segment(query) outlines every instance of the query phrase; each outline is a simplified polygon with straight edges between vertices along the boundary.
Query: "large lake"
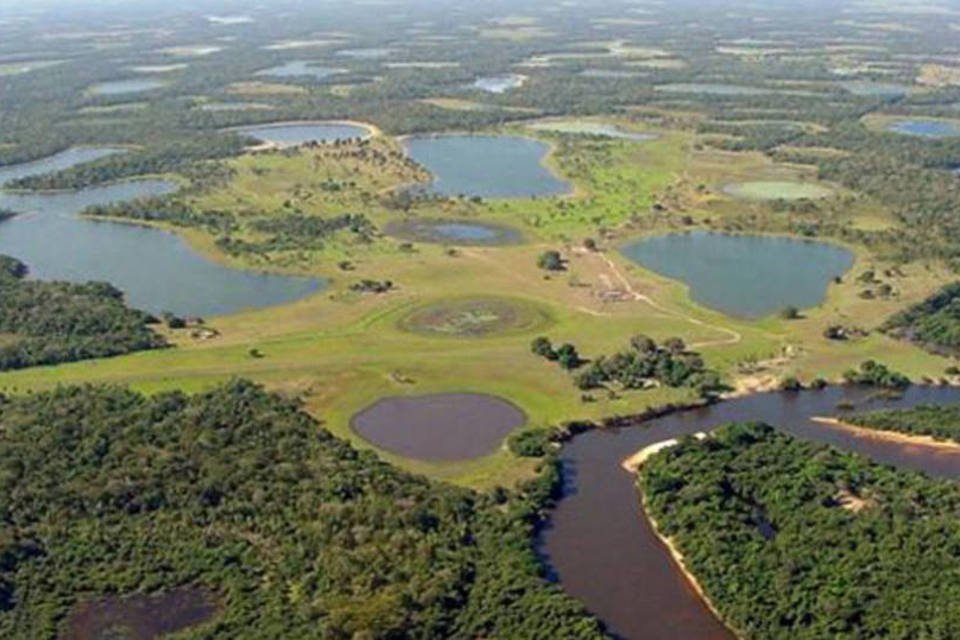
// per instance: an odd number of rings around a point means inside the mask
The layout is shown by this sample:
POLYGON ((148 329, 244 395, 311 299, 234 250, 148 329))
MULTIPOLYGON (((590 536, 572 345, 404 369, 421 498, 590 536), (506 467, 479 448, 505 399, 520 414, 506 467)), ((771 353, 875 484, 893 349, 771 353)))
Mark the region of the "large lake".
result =
POLYGON ((641 508, 634 477, 620 466, 622 461, 646 446, 682 435, 709 431, 730 422, 764 421, 797 437, 825 443, 869 457, 879 462, 950 478, 960 478, 960 454, 954 451, 922 448, 860 436, 811 421, 810 417, 835 415, 840 401, 854 402, 858 410, 912 406, 921 403, 960 402, 959 389, 942 387, 912 387, 897 401, 885 401, 869 390, 832 388, 817 392, 761 394, 697 410, 677 413, 627 428, 594 430, 578 436, 564 446, 561 456, 563 483, 562 495, 540 535, 539 548, 553 578, 603 621, 614 637, 630 640, 679 638, 685 640, 731 640, 733 636, 694 593, 655 534, 641 508))
POLYGON ((319 80, 346 71, 341 69, 322 66, 315 62, 306 60, 294 60, 281 65, 262 70, 255 74, 259 76, 268 76, 282 78, 298 78, 309 77, 319 80))
POLYGON ((76 216, 77 212, 89 206, 169 193, 175 190, 175 184, 156 180, 140 180, 72 192, 44 193, 0 193, 0 208, 22 213, 0 223, 0 253, 16 257, 28 265, 32 278, 81 282, 92 280, 108 281, 123 290, 132 306, 153 312, 168 310, 182 315, 208 317, 290 302, 321 290, 325 284, 322 280, 267 274, 224 267, 198 254, 175 234, 142 226, 84 219, 76 216))
POLYGON ((833 279, 846 273, 854 264, 854 256, 844 248, 829 244, 769 236, 742 236, 698 231, 688 233, 663 235, 640 240, 623 247, 622 254, 647 269, 688 284, 693 299, 702 305, 736 317, 757 318, 794 306, 802 309, 816 306, 824 300, 827 287, 833 279))
POLYGON ((543 163, 550 149, 546 144, 529 138, 510 136, 440 135, 436 136, 416 136, 405 139, 404 145, 410 156, 433 174, 435 181, 422 189, 426 192, 450 196, 464 195, 491 198, 516 198, 559 195, 570 192, 570 185, 556 176, 543 163))
POLYGON ((89 90, 90 94, 96 96, 105 96, 122 95, 134 93, 139 93, 156 89, 163 87, 166 83, 160 80, 142 79, 127 79, 125 80, 109 81, 93 85, 89 90))
POLYGON ((36 161, 0 167, 0 187, 8 182, 21 178, 61 171, 82 163, 88 162, 119 153, 124 153, 126 149, 119 147, 76 147, 36 161))
POLYGON ((284 147, 297 146, 311 142, 331 142, 356 138, 367 137, 372 133, 369 128, 358 125, 332 122, 290 122, 288 123, 274 123, 241 127, 230 129, 235 133, 252 137, 264 142, 284 147))

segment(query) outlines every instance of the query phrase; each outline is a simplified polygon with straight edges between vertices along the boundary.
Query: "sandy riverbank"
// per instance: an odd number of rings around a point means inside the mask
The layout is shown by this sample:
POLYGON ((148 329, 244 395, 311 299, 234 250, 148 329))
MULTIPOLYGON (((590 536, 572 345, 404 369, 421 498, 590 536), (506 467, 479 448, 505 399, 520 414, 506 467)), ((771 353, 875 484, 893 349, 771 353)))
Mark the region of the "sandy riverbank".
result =
POLYGON ((934 449, 955 451, 960 452, 960 443, 944 440, 939 440, 931 436, 916 435, 900 432, 876 429, 856 425, 833 418, 821 417, 812 417, 811 421, 855 434, 859 436, 903 444, 934 449))

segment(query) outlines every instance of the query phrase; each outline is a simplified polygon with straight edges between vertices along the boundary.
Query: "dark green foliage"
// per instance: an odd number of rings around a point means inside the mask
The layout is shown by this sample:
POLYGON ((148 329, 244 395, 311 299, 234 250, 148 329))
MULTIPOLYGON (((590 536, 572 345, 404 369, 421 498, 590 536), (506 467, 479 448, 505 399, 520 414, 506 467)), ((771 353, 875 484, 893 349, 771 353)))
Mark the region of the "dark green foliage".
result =
POLYGON ((717 375, 707 370, 702 358, 696 353, 686 352, 684 342, 678 338, 670 338, 660 347, 647 336, 635 336, 631 341, 631 348, 608 357, 602 356, 592 361, 576 378, 575 382, 581 390, 590 390, 614 383, 625 389, 641 389, 662 384, 671 387, 689 386, 696 388, 702 395, 709 396, 725 388, 717 375))
POLYGON ((150 315, 125 306, 122 292, 107 283, 95 282, 80 284, 26 280, 27 268, 22 262, 6 256, 0 256, 0 334, 8 334, 10 338, 0 342, 0 371, 119 355, 167 346, 165 340, 153 332, 148 325, 155 320, 150 315))
POLYGON ((550 444, 552 441, 552 431, 548 429, 535 429, 518 432, 510 436, 508 440, 508 447, 513 454, 523 457, 542 457, 548 452, 550 444))
POLYGON ((575 346, 569 343, 565 343, 556 349, 556 359, 562 368, 569 371, 579 368, 583 362, 575 346))
POLYGON ((0 512, 5 526, 0 531, 0 636, 13 640, 52 637, 72 605, 89 594, 149 592, 193 583, 216 592, 224 611, 202 637, 221 638, 554 638, 599 639, 599 624, 557 588, 542 580, 530 540, 539 509, 549 500, 556 482, 555 464, 545 461, 543 475, 514 493, 500 492, 499 500, 399 472, 369 452, 361 452, 323 430, 293 402, 268 394, 251 383, 239 381, 199 396, 170 393, 148 398, 116 388, 69 388, 0 402, 0 512))
POLYGON ((925 300, 889 318, 882 326, 882 330, 894 336, 915 341, 929 349, 937 352, 954 353, 960 352, 960 281, 945 286, 925 300))
POLYGON ((787 376, 781 380, 779 386, 781 390, 788 391, 799 391, 803 389, 803 385, 797 377, 793 376, 787 376))
POLYGON ((741 424, 722 428, 704 442, 690 438, 650 459, 640 470, 640 482, 649 512, 662 532, 677 544, 687 564, 725 619, 745 637, 760 640, 802 639, 952 638, 960 626, 960 518, 960 488, 955 483, 929 479, 919 473, 900 471, 833 449, 790 438, 765 425, 741 424), (758 523, 768 522, 775 535, 764 537, 758 523))
POLYGON ((368 279, 364 279, 351 285, 350 288, 353 292, 363 293, 382 294, 391 291, 394 287, 393 282, 389 280, 380 281, 368 279))
POLYGON ((930 436, 939 439, 960 442, 960 405, 923 405, 911 409, 876 411, 844 417, 844 421, 860 426, 885 431, 892 431, 915 435, 930 436))
POLYGON ((161 222, 184 227, 200 227, 212 233, 230 233, 238 228, 235 215, 226 211, 198 211, 176 197, 152 197, 105 205, 96 205, 83 210, 83 215, 99 217, 121 218, 154 222, 161 222))
POLYGON ((792 320, 799 319, 801 316, 800 311, 797 307, 793 306, 789 306, 780 311, 780 315, 782 319, 788 320, 792 320))
POLYGON ((552 345, 551 341, 547 337, 541 336, 534 339, 531 344, 531 352, 548 360, 555 361, 558 356, 552 345))
POLYGON ((868 359, 861 364, 859 370, 849 370, 844 373, 844 380, 849 384, 877 387, 894 390, 903 390, 912 383, 905 375, 892 371, 882 364, 868 359))
POLYGON ((136 152, 117 154, 79 165, 57 173, 28 177, 12 181, 9 186, 14 188, 39 190, 60 189, 75 189, 147 174, 157 174, 187 170, 195 162, 231 156, 240 154, 246 146, 245 142, 235 136, 227 136, 216 134, 204 134, 188 140, 172 142, 136 152))
POLYGON ((538 267, 544 270, 551 271, 561 271, 566 268, 565 263, 560 253, 555 250, 549 250, 544 252, 538 257, 537 264, 538 267))

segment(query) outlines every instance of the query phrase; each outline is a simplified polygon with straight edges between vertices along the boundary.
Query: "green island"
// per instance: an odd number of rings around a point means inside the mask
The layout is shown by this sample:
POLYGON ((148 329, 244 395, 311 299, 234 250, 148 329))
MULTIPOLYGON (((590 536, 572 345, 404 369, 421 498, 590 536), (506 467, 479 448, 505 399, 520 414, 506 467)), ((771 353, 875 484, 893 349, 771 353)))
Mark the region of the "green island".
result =
MULTIPOLYGON (((689 631, 689 638, 950 637, 960 557, 952 547, 955 485, 788 438, 759 425, 735 425, 653 456, 639 471, 647 508, 719 613, 717 618, 665 574, 617 584, 610 566, 575 557, 601 536, 597 496, 579 488, 601 474, 577 472, 578 442, 608 427, 607 460, 623 482, 624 429, 688 409, 710 432, 718 406, 748 407, 806 422, 795 404, 855 426, 905 435, 904 446, 934 447, 909 435, 956 442, 956 386, 960 386, 960 63, 953 59, 960 14, 939 4, 841 1, 813 9, 807 0, 749 6, 737 2, 463 3, 398 0, 340 4, 203 0, 195 5, 51 0, 42 8, 0 7, 0 482, 0 636, 68 640, 255 637, 348 639, 659 637, 689 631), (688 629, 657 611, 653 588, 664 589, 665 609, 694 613, 688 629)), ((943 446, 926 468, 960 479, 960 465, 943 446)), ((640 545, 662 561, 661 544, 640 545)))
POLYGON ((949 443, 960 443, 960 405, 922 405, 911 409, 890 410, 859 413, 843 417, 844 422, 858 427, 909 436, 918 436, 931 438, 949 443))
POLYGON ((918 473, 895 470, 857 456, 782 435, 768 425, 755 423, 727 425, 704 439, 689 438, 649 458, 638 471, 644 503, 661 536, 669 538, 719 614, 739 636, 754 638, 950 637, 960 612, 952 603, 959 583, 943 573, 956 565, 952 544, 959 532, 954 514, 960 503, 960 491, 955 482, 935 480, 918 473))

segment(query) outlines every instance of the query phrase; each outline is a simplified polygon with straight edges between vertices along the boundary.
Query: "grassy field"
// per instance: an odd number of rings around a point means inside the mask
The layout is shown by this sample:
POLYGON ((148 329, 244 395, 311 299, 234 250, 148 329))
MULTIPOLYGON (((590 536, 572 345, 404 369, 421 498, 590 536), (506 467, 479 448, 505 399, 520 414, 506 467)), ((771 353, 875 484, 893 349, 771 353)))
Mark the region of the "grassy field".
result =
MULTIPOLYGON (((311 215, 361 211, 379 225, 410 214, 510 224, 522 231, 528 243, 514 246, 456 248, 426 243, 403 249, 401 241, 381 236, 361 245, 337 236, 320 250, 229 258, 219 253, 212 237, 198 230, 179 230, 195 248, 231 265, 313 273, 332 277, 330 290, 286 306, 207 320, 221 334, 215 340, 194 340, 184 331, 169 332, 177 348, 119 358, 0 374, 0 392, 22 392, 76 382, 127 384, 149 393, 169 389, 202 390, 237 375, 250 378, 275 389, 303 397, 309 410, 329 429, 363 447, 371 446, 350 431, 350 417, 382 396, 455 391, 492 393, 514 402, 528 414, 530 427, 637 413, 651 406, 693 399, 688 389, 595 393, 585 401, 567 373, 529 352, 530 340, 544 333, 556 342, 573 342, 587 358, 622 350, 632 335, 643 333, 659 340, 679 335, 742 392, 774 386, 786 375, 835 377, 869 357, 913 376, 939 377, 949 362, 878 334, 842 343, 823 338, 824 328, 839 323, 872 329, 892 312, 921 299, 949 277, 936 265, 910 264, 891 281, 897 294, 889 300, 863 300, 855 276, 870 268, 881 273, 888 267, 860 247, 851 247, 858 259, 850 276, 829 288, 826 302, 794 321, 772 317, 752 322, 732 319, 694 304, 684 286, 644 270, 622 258, 616 248, 630 239, 742 214, 744 205, 755 215, 772 215, 761 202, 738 203, 718 190, 698 189, 699 184, 721 185, 751 175, 766 178, 806 175, 804 168, 776 165, 756 155, 696 153, 690 133, 665 130, 654 140, 640 143, 538 133, 554 149, 546 163, 576 186, 571 196, 530 200, 448 201, 413 204, 409 212, 389 204, 393 188, 426 177, 411 165, 353 157, 348 148, 250 154, 234 161, 235 178, 226 186, 198 198, 196 205, 233 210, 240 218, 288 214, 292 209, 311 215), (436 335, 409 330, 409 317, 426 307, 473 299, 506 298, 546 319, 475 335, 436 335), (546 249, 560 249, 568 261, 567 271, 548 274, 536 267, 537 256, 546 249), (359 294, 348 286, 363 278, 391 279, 398 287, 385 295, 359 294), (599 244, 596 252, 581 247, 588 236, 599 244), (336 268, 343 259, 351 261, 351 272, 336 268), (655 203, 666 207, 667 213, 653 214, 655 203), (321 188, 334 182, 343 186, 335 190, 321 188), (692 219, 681 224, 680 212, 692 219)), ((425 463, 380 453, 404 468, 475 488, 509 484, 530 474, 533 465, 503 450, 467 463, 425 463)), ((385 153, 398 148, 396 141, 380 137, 370 144, 385 153)), ((530 136, 529 129, 505 129, 530 136)))

